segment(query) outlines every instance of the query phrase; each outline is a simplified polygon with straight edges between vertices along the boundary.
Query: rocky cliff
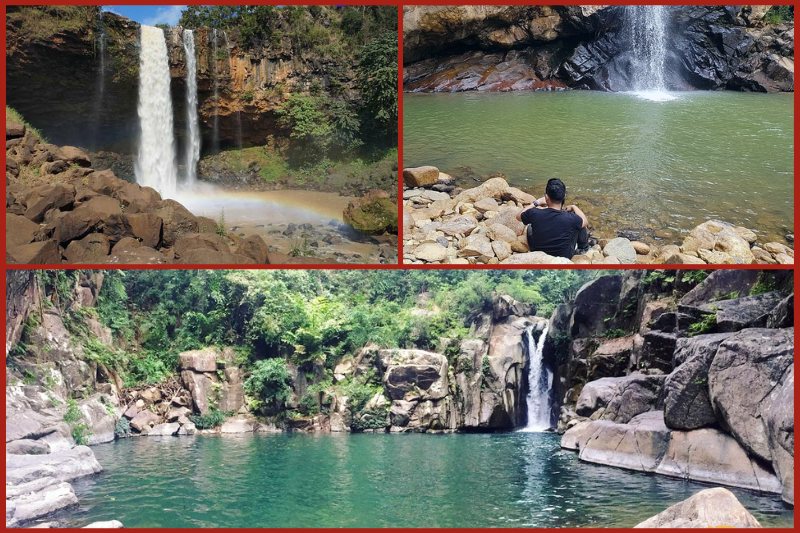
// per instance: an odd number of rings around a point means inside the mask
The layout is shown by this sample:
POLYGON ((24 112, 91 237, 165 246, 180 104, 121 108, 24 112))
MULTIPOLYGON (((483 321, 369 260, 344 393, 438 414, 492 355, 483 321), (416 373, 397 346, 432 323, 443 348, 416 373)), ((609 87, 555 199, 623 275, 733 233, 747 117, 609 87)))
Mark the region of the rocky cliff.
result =
POLYGON ((581 460, 630 469, 781 494, 786 502, 793 503, 793 457, 794 435, 793 406, 793 300, 791 272, 724 271, 720 269, 695 286, 698 271, 636 273, 604 276, 582 287, 573 303, 560 306, 551 317, 544 355, 557 369, 555 396, 561 399, 559 428, 566 429, 561 446, 579 451, 581 460))
MULTIPOLYGON (((567 88, 618 91, 631 89, 632 59, 631 33, 625 28, 624 6, 409 6, 404 8, 404 89, 411 91, 464 91, 559 90, 567 88)), ((772 92, 793 90, 794 44, 793 23, 765 24, 763 20, 769 6, 668 6, 668 51, 666 62, 669 88, 674 90, 719 89, 772 92)))

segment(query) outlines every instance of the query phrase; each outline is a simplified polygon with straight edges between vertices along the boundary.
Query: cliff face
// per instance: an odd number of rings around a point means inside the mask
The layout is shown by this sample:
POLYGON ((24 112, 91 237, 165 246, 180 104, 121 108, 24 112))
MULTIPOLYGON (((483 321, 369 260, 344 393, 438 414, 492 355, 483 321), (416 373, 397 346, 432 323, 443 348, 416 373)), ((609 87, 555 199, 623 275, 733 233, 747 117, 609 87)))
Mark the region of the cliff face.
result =
MULTIPOLYGON (((625 26, 625 6, 470 6, 424 7, 404 7, 404 78, 406 90, 448 92, 474 90, 504 91, 515 90, 556 90, 566 88, 618 91, 631 89, 632 55, 631 35, 625 26)), ((725 89, 768 92, 793 91, 793 24, 765 25, 762 20, 769 6, 683 6, 667 8, 668 54, 666 60, 670 88, 677 90, 702 89, 725 89)))
POLYGON ((559 307, 551 318, 544 356, 557 369, 554 393, 561 403, 558 428, 565 431, 561 447, 578 450, 583 461, 781 494, 786 502, 793 503, 794 426, 792 401, 786 394, 793 386, 793 301, 791 272, 723 271, 716 271, 698 284, 698 271, 637 272, 600 277, 581 288, 573 302, 559 307))
MULTIPOLYGON (((43 132, 51 142, 126 153, 134 153, 138 127, 137 117, 139 32, 137 23, 107 12, 101 14, 97 6, 75 7, 10 7, 7 22, 7 103, 43 132)), ((287 34, 257 46, 245 45, 238 31, 215 31, 199 27, 195 32, 199 113, 204 147, 262 145, 288 134, 278 126, 275 111, 291 93, 317 91, 349 95, 353 86, 353 61, 335 60, 316 49, 297 52, 287 34), (218 140, 212 133, 216 121, 218 140)), ((182 40, 183 28, 170 28, 166 33, 171 72, 175 130, 180 145, 185 129, 186 58, 182 40)))

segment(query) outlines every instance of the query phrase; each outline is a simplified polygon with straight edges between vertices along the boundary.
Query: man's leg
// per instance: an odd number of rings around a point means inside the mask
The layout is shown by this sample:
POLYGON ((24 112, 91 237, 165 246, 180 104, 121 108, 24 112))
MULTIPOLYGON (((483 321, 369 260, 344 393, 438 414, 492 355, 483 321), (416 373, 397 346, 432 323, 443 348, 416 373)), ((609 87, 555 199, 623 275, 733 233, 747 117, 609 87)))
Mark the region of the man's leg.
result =
POLYGON ((588 229, 585 227, 580 229, 577 238, 577 248, 583 248, 587 246, 589 241, 589 234, 588 229))
POLYGON ((526 226, 526 239, 528 244, 529 250, 533 251, 533 232, 532 225, 528 224, 526 226))

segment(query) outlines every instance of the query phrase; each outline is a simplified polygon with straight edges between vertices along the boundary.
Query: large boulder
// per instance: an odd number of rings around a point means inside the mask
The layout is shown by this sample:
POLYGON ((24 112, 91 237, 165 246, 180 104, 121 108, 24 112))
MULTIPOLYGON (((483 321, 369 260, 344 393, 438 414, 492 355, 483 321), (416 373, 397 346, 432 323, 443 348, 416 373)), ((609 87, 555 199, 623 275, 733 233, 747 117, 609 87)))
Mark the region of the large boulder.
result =
POLYGON ((206 349, 185 351, 179 354, 179 366, 180 370, 190 370, 198 372, 215 372, 217 369, 217 361, 220 357, 219 351, 216 348, 210 347, 206 349))
POLYGON ((663 388, 666 376, 662 375, 639 375, 635 374, 620 382, 614 395, 609 401, 601 418, 618 423, 627 423, 640 414, 662 408, 663 404, 663 388))
POLYGON ((390 399, 412 401, 417 400, 440 399, 448 395, 448 363, 446 357, 440 354, 419 350, 381 350, 379 354, 380 364, 384 371, 383 380, 386 391, 390 399))
POLYGON ((115 427, 117 419, 115 415, 115 407, 116 399, 110 396, 101 394, 97 394, 92 397, 79 402, 79 408, 88 426, 89 433, 88 442, 90 445, 110 442, 115 439, 115 427))
POLYGON ((788 368, 788 375, 783 379, 781 384, 775 388, 765 400, 762 409, 762 419, 764 423, 767 435, 767 442, 771 453, 773 468, 782 484, 782 496, 785 501, 793 505, 794 455, 794 376, 793 365, 788 368))
POLYGON ((713 271, 708 277, 684 295, 679 302, 679 309, 692 309, 713 301, 717 301, 731 294, 744 295, 748 294, 759 278, 760 272, 756 270, 749 270, 719 269, 713 271))
POLYGON ((431 166, 423 166, 419 167, 403 168, 403 178, 404 186, 409 188, 430 186, 436 184, 438 180, 440 172, 438 168, 431 166))
POLYGON ((596 410, 606 407, 608 404, 617 394, 621 385, 628 382, 632 377, 624 377, 607 377, 598 379, 585 384, 581 391, 576 404, 576 413, 581 416, 591 416, 596 410))
POLYGON ((761 527, 759 523, 741 504, 731 492, 723 488, 718 487, 703 490, 683 501, 671 506, 664 511, 636 525, 636 528, 755 528, 761 527))
POLYGON ((779 329, 754 328, 743 330, 724 341, 720 346, 710 368, 708 377, 710 398, 718 417, 731 433, 746 449, 766 462, 772 462, 772 454, 764 421, 766 401, 773 389, 788 379, 794 353, 793 328, 779 329))
POLYGON ((369 234, 398 233, 398 207, 388 196, 384 191, 370 191, 364 197, 351 201, 342 213, 344 222, 361 232, 369 234))
POLYGON ((605 377, 610 377, 622 375, 629 364, 634 348, 634 336, 627 336, 618 338, 603 340, 589 358, 589 379, 595 379, 605 377))
POLYGON ((594 336, 603 333, 609 326, 607 319, 615 315, 619 303, 623 280, 621 275, 614 274, 600 277, 583 285, 575 297, 571 329, 571 334, 573 338, 594 336))
POLYGON ((580 450, 579 458, 584 461, 646 472, 655 471, 669 444, 670 432, 664 424, 662 412, 654 411, 638 415, 625 424, 602 420, 591 422, 591 435, 580 450))
POLYGON ((716 318, 715 331, 728 332, 738 331, 745 328, 762 327, 767 326, 767 319, 784 297, 778 292, 769 292, 763 294, 711 302, 701 305, 697 309, 704 314, 715 314, 716 318))

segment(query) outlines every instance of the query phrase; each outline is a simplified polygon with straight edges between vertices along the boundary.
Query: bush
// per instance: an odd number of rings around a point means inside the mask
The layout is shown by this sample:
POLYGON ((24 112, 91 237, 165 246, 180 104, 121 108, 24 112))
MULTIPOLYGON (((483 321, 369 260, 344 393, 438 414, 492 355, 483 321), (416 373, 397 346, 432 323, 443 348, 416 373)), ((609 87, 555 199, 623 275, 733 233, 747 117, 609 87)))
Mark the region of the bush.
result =
POLYGON ((116 438, 126 438, 130 436, 131 432, 130 424, 127 418, 121 417, 116 423, 114 432, 116 438))
POLYGON ((291 380, 285 360, 278 358, 257 361, 254 365, 251 374, 244 382, 244 388, 246 393, 262 400, 267 406, 279 406, 288 400, 291 396, 292 390, 290 386, 291 380))
POLYGON ((86 445, 92 433, 85 421, 75 399, 67 399, 67 408, 63 417, 63 420, 70 426, 72 437, 77 445, 86 445))
POLYGON ((197 429, 211 429, 220 426, 225 420, 228 414, 218 409, 211 407, 206 415, 189 415, 189 419, 194 423, 197 429))

